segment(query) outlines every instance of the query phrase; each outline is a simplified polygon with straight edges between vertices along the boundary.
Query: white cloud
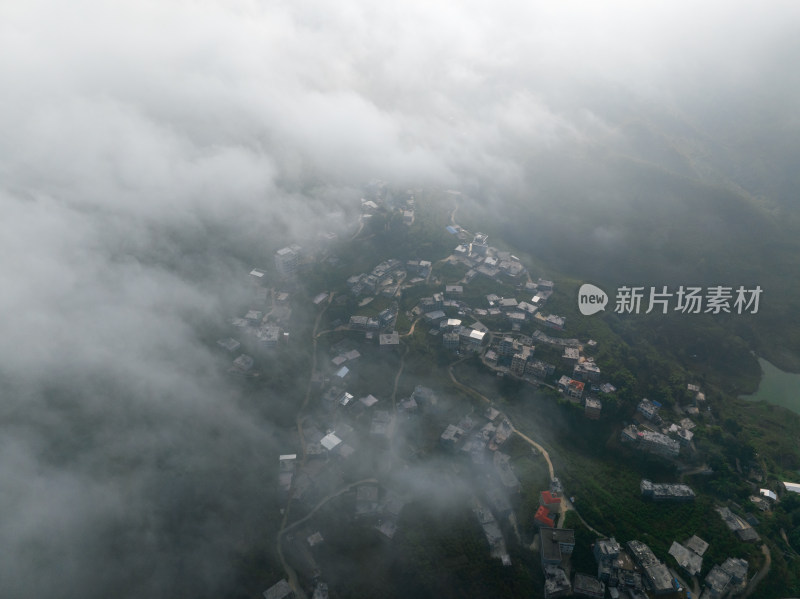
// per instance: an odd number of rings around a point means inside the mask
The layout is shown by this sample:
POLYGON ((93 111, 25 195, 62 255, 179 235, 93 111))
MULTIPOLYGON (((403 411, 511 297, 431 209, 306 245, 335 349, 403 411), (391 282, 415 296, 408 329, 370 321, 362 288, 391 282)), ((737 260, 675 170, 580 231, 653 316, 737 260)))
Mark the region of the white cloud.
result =
MULTIPOLYGON (((478 180, 520 186, 537 155, 557 164, 560 153, 587 147, 626 148, 626 125, 633 119, 669 118, 702 136, 708 126, 702 118, 734 96, 773 125, 790 113, 797 128, 797 82, 791 29, 800 11, 798 3, 578 2, 407 2, 392 5, 354 0, 309 3, 236 1, 117 2, 32 0, 0 3, 0 309, 0 379, 7 382, 0 455, 0 543, 14 559, 0 570, 0 584, 17 596, 63 595, 98 596, 127 582, 131 596, 170 596, 179 578, 211 564, 222 564, 199 583, 223 580, 231 539, 199 548, 191 545, 203 531, 241 533, 247 522, 233 519, 231 506, 175 533, 159 515, 178 512, 191 502, 192 484, 213 501, 225 496, 208 481, 222 475, 237 496, 234 508, 250 514, 249 492, 261 484, 254 470, 225 475, 227 465, 244 454, 272 463, 270 433, 254 425, 252 415, 229 400, 226 383, 214 374, 214 358, 197 339, 195 322, 220 320, 232 276, 226 256, 210 255, 206 278, 193 279, 176 270, 189 256, 209 231, 225 231, 232 239, 208 239, 209 246, 223 247, 235 237, 263 250, 253 261, 269 259, 271 236, 299 236, 340 222, 361 183, 376 176, 404 186, 478 180), (98 568, 112 536, 120 534, 116 567, 98 568), (170 477, 181 470, 206 473, 174 485, 170 477), (52 579, 38 575, 57 561, 52 579)), ((614 244, 616 231, 596 231, 599 242, 614 244)))

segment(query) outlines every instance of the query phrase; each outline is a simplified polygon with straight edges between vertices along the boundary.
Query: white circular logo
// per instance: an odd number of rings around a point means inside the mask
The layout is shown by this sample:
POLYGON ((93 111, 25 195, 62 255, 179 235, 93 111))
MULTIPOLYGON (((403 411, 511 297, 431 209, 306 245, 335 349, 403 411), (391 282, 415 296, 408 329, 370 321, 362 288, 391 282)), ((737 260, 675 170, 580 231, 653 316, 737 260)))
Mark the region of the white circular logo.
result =
POLYGON ((603 290, 594 285, 586 283, 580 287, 578 295, 578 306, 581 313, 587 316, 592 315, 600 311, 604 310, 608 302, 608 296, 603 290))

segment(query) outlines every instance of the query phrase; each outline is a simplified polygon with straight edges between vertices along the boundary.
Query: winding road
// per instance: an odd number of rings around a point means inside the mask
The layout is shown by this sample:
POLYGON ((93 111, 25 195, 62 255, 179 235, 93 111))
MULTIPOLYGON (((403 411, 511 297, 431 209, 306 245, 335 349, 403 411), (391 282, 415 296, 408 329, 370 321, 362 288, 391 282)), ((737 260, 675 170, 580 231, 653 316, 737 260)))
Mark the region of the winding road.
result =
MULTIPOLYGON (((368 478, 348 484, 324 497, 308 514, 290 524, 289 519, 293 487, 290 492, 277 537, 276 550, 290 586, 296 597, 300 599, 307 599, 296 572, 287 561, 283 552, 283 539, 286 533, 310 519, 329 501, 364 483, 379 483, 376 478, 368 478)), ((315 321, 312 334, 313 343, 311 373, 302 406, 298 412, 296 422, 302 450, 301 465, 305 465, 307 453, 303 430, 304 413, 312 393, 312 382, 317 372, 317 338, 331 331, 318 332, 322 317, 333 300, 334 294, 330 294, 324 307, 318 314, 315 321)), ((548 451, 540 444, 515 427, 509 417, 501 411, 501 416, 507 420, 513 433, 537 450, 546 461, 551 482, 555 478, 555 470, 548 451)), ((455 376, 453 368, 471 357, 466 356, 449 365, 448 374, 454 386, 466 394, 478 399, 490 406, 494 403, 475 389, 459 381, 455 376)), ((583 525, 589 530, 601 537, 605 536, 590 526, 579 514, 567 497, 562 498, 558 525, 562 524, 568 511, 574 511, 583 525)), ((405 348, 403 352, 393 386, 392 395, 393 418, 396 418, 396 398, 399 382, 403 372, 409 348, 404 342, 405 348)), ((765 566, 753 579, 748 587, 748 596, 759 580, 769 571, 770 558, 768 549, 763 546, 767 562, 765 566)), ((412 322, 409 332, 400 335, 401 339, 412 335, 420 317, 412 322)), ((455 215, 458 209, 458 202, 450 215, 451 224, 455 225, 455 215)), ((390 444, 394 446, 394 422, 390 429, 390 444)), ((357 230, 352 239, 356 238, 363 229, 363 218, 357 230)))
POLYGON ((765 559, 764 564, 757 574, 754 575, 752 579, 748 582, 744 597, 750 597, 759 583, 766 577, 770 570, 771 566, 771 553, 766 544, 762 544, 761 549, 765 559))
POLYGON ((283 529, 280 534, 285 534, 291 530, 307 521, 314 516, 316 512, 332 499, 338 497, 361 484, 371 483, 378 484, 378 480, 374 478, 366 478, 346 485, 338 490, 331 493, 319 501, 318 503, 307 515, 300 519, 295 521, 283 529))
MULTIPOLYGON (((555 473, 553 464, 548 451, 541 445, 517 429, 509 417, 505 414, 501 412, 501 416, 511 423, 511 427, 514 434, 515 434, 539 451, 547 463, 549 476, 551 481, 555 478, 555 473)), ((567 496, 562 497, 558 526, 562 524, 568 511, 574 511, 581 523, 589 530, 600 537, 604 538, 607 536, 602 533, 588 524, 576 509, 567 496)), ((457 388, 491 405, 491 400, 474 389, 462 383, 456 379, 452 368, 469 358, 465 357, 451 364, 448 369, 448 373, 451 380, 457 388)))
MULTIPOLYGON (((331 293, 325 306, 317 315, 312 333, 312 366, 304 400, 296 419, 296 424, 301 444, 302 455, 300 464, 305 465, 307 453, 303 430, 303 414, 311 396, 313 381, 317 368, 317 342, 319 335, 317 331, 323 315, 332 301, 335 294, 331 293)), ((276 541, 276 550, 287 578, 288 583, 298 599, 308 599, 300 584, 295 570, 289 565, 284 556, 282 544, 284 532, 297 525, 299 521, 287 526, 290 511, 292 494, 294 490, 292 486, 289 491, 289 499, 283 512, 283 517, 276 541)), ((328 495, 323 502, 314 508, 314 512, 332 497, 328 495)))

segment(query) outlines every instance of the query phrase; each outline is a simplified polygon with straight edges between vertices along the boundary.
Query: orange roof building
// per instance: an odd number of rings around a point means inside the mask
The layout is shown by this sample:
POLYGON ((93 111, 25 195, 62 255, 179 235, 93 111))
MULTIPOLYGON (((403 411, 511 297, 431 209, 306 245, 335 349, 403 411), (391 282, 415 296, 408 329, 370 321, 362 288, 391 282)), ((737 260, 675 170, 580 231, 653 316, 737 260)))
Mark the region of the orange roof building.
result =
POLYGON ((537 511, 534 517, 534 521, 540 526, 551 527, 551 529, 554 525, 554 521, 549 515, 549 511, 545 506, 540 506, 537 511))

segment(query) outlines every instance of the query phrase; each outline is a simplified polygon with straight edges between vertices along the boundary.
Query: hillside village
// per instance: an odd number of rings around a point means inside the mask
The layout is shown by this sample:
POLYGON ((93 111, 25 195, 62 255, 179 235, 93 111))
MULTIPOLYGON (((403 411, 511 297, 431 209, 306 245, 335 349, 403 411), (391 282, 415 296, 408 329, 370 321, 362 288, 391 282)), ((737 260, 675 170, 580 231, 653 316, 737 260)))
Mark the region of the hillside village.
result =
MULTIPOLYGON (((597 342, 566 337, 567 318, 547 309, 556 283, 540 277, 533 278, 518 256, 490 244, 487 234, 469 231, 453 221, 444 230, 452 240, 452 253, 441 259, 410 259, 400 255, 374 263, 367 272, 345 272, 337 290, 304 290, 295 283, 309 267, 321 261, 341 267, 332 251, 308 253, 297 243, 277 250, 273 266, 252 268, 248 276, 253 299, 245 312, 230 321, 230 336, 217 340, 220 350, 228 353, 230 375, 258 379, 261 354, 275 354, 294 344, 292 311, 299 307, 318 317, 313 339, 318 356, 308 382, 309 396, 298 425, 298 444, 276 458, 280 493, 294 517, 281 532, 282 551, 301 582, 281 580, 262 594, 267 599, 282 599, 310 589, 315 599, 328 597, 328 583, 318 554, 328 534, 328 506, 352 527, 369 528, 390 544, 402 525, 402 509, 416 498, 399 482, 404 468, 434 456, 444 486, 463 480, 471 487, 470 507, 485 536, 489 554, 511 568, 513 560, 506 547, 512 537, 536 555, 544 577, 543 597, 722 597, 743 595, 758 567, 735 554, 703 572, 703 556, 708 547, 699 530, 689 538, 675 538, 668 553, 656 555, 644 541, 598 536, 590 548, 598 570, 580 573, 570 564, 577 537, 564 523, 576 504, 549 462, 549 486, 540 489, 533 538, 519 528, 521 483, 507 449, 512 438, 526 439, 500 404, 487 397, 481 403, 455 402, 445 391, 418 383, 410 394, 387 396, 365 386, 374 356, 393 355, 401 367, 413 335, 455 364, 476 358, 486 373, 558 393, 562 400, 580 407, 588 422, 605 418, 603 404, 617 392, 595 361, 597 342)), ((682 471, 709 469, 694 442, 694 430, 713 416, 700 386, 689 383, 682 403, 667 411, 658 401, 641 398, 633 415, 617 423, 619 444, 627 451, 645 453, 682 471)), ((406 227, 417 222, 414 193, 392 205, 383 186, 378 183, 361 203, 360 229, 380 210, 396 212, 406 227)), ((641 502, 693 503, 696 492, 684 483, 640 480, 641 502)), ((718 515, 739 541, 758 544, 757 518, 719 505, 718 515)), ((782 493, 800 491, 789 483, 782 489, 760 488, 751 500, 766 512, 782 493)), ((531 454, 546 458, 546 450, 529 438, 531 454)))

